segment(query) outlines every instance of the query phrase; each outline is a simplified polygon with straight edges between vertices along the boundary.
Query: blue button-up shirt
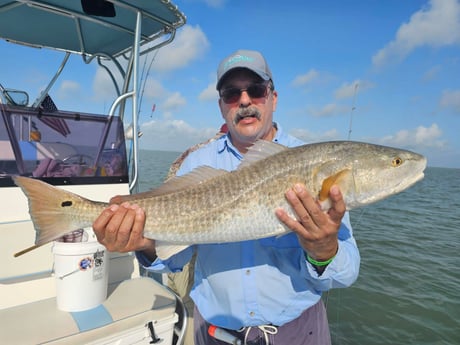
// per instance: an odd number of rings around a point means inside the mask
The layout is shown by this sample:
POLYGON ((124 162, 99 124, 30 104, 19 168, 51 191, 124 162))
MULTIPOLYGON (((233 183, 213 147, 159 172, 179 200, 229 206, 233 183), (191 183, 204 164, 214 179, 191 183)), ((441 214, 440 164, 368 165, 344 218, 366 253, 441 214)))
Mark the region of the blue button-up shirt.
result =
MULTIPOLYGON (((146 269, 158 272, 178 272, 190 260, 195 249, 197 253, 195 269, 194 285, 190 294, 200 312, 207 321, 223 328, 236 329, 246 326, 253 326, 270 324, 281 325, 295 319, 305 310, 317 303, 321 296, 321 292, 336 287, 347 287, 355 281, 358 275, 360 258, 347 212, 339 231, 339 247, 336 257, 319 276, 313 266, 305 260, 304 252, 295 233, 290 233, 283 236, 231 243, 195 245, 165 260, 158 259, 152 263, 146 261, 141 254, 137 253, 139 260, 146 269)), ((232 144, 228 135, 224 136, 189 154, 178 171, 178 175, 186 174, 198 166, 205 165, 220 169, 235 170, 241 162, 242 156, 232 144)), ((289 147, 300 146, 303 142, 285 133, 279 126, 274 141, 289 147)))

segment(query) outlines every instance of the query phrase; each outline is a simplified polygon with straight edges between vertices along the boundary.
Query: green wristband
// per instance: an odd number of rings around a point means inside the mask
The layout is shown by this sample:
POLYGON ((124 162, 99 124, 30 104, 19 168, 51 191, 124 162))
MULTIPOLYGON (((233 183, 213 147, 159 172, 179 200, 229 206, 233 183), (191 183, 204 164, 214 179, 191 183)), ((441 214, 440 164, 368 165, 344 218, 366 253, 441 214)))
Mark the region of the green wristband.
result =
POLYGON ((313 265, 316 266, 320 267, 329 265, 333 260, 335 257, 335 255, 331 258, 325 261, 319 261, 315 260, 312 258, 306 253, 305 252, 305 257, 308 262, 313 265))

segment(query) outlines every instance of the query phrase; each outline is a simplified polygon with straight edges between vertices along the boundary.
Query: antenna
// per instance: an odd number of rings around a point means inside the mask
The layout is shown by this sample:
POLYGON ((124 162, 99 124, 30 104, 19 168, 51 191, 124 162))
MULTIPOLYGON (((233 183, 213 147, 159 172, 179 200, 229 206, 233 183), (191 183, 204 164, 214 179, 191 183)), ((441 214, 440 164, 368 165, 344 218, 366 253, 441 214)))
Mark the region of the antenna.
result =
POLYGON ((350 119, 348 135, 348 139, 349 141, 351 137, 352 127, 353 113, 356 108, 355 107, 355 103, 357 91, 359 84, 357 81, 354 86, 354 90, 352 106, 350 113, 350 119))

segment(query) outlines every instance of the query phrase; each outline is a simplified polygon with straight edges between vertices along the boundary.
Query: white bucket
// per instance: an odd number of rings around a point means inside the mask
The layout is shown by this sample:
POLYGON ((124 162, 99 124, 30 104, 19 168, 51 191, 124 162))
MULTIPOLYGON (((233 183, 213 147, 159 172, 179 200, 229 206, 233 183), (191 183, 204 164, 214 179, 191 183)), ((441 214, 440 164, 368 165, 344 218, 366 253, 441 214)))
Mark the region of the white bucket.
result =
POLYGON ((107 297, 108 277, 108 257, 106 248, 98 242, 80 242, 74 243, 54 242, 53 250, 54 256, 54 271, 56 279, 57 302, 57 306, 60 310, 73 312, 91 309, 104 302, 107 297))

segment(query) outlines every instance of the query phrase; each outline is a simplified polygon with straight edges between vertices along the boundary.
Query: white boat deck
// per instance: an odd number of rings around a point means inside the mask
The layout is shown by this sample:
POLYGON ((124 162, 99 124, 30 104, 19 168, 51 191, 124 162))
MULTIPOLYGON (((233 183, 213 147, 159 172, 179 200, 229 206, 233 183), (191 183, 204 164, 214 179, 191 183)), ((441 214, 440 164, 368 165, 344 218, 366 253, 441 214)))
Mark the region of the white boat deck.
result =
POLYGON ((111 287, 107 301, 95 308, 80 312, 67 312, 57 309, 56 298, 50 298, 5 309, 0 310, 0 344, 101 344, 148 344, 156 339, 160 344, 171 344, 173 333, 173 327, 179 317, 175 314, 176 300, 169 290, 149 278, 138 278, 124 281, 111 287))

